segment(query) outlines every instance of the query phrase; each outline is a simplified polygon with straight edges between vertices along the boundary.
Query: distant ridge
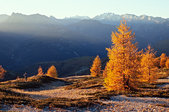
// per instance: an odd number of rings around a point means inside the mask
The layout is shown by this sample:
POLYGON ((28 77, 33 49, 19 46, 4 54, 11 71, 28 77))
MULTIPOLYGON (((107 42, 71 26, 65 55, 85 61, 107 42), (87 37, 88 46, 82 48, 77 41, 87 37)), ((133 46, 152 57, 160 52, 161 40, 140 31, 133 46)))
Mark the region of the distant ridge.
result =
POLYGON ((147 22, 162 23, 168 22, 169 24, 169 20, 167 19, 165 19, 161 17, 156 17, 144 15, 137 16, 133 14, 126 14, 120 15, 112 13, 105 13, 98 15, 93 18, 94 19, 101 21, 110 21, 108 22, 119 21, 123 19, 123 18, 127 20, 128 21, 136 21, 147 22))
MULTIPOLYGON (((169 40, 169 20, 159 17, 146 16, 146 15, 137 16, 132 14, 128 14, 120 15, 112 13, 106 13, 98 15, 92 18, 85 16, 77 16, 69 17, 62 19, 57 19, 57 17, 51 16, 47 16, 39 14, 35 14, 27 15, 19 13, 13 13, 10 15, 0 15, 0 65, 1 65, 10 70, 21 69, 19 68, 42 62, 66 60, 72 58, 86 56, 94 56, 98 55, 101 57, 106 57, 106 52, 108 52, 104 49, 110 47, 111 43, 111 35, 112 31, 117 31, 116 26, 120 25, 120 21, 124 18, 126 19, 128 24, 136 35, 136 40, 139 44, 138 45, 139 49, 145 48, 149 43, 153 47, 157 49, 164 49, 163 52, 169 53, 168 49, 165 49, 169 47, 168 43, 161 47, 159 43, 163 43, 167 40, 169 40)), ((160 54, 161 52, 157 53, 160 54)))
MULTIPOLYGON (((160 17, 155 17, 146 15, 142 15, 138 16, 133 14, 124 14, 120 15, 113 13, 104 13, 102 14, 94 16, 96 17, 91 18, 87 16, 80 16, 78 15, 70 17, 66 17, 63 19, 73 19, 82 20, 87 19, 102 20, 117 21, 122 20, 124 18, 128 21, 142 21, 147 22, 145 21, 159 23, 169 22, 169 18, 165 18, 167 19, 160 17)), ((3 18, 4 19, 16 17, 21 18, 28 17, 32 18, 30 17, 36 18, 35 21, 38 18, 57 20, 64 20, 62 19, 58 19, 57 17, 51 16, 49 17, 45 15, 40 14, 36 13, 38 14, 33 14, 27 15, 20 13, 11 13, 13 14, 9 15, 4 14, 0 15, 0 21, 3 18)))

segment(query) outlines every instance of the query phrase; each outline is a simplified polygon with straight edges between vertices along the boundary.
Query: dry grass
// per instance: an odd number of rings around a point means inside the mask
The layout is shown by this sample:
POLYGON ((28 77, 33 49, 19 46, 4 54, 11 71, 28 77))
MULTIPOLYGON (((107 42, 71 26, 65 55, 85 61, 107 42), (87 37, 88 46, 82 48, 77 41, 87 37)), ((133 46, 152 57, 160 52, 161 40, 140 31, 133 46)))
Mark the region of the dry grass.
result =
POLYGON ((93 93, 98 91, 94 89, 77 89, 65 90, 61 88, 57 88, 55 89, 49 90, 29 91, 22 90, 18 89, 13 89, 13 91, 20 93, 26 94, 31 96, 32 98, 39 99, 51 98, 55 97, 64 98, 77 99, 81 98, 92 97, 91 95, 87 95, 87 93, 93 93))
POLYGON ((158 74, 159 78, 159 79, 163 79, 169 77, 169 69, 160 69, 158 74))
POLYGON ((66 84, 70 84, 70 83, 60 79, 56 79, 46 76, 34 76, 30 77, 26 80, 22 78, 15 80, 14 80, 3 82, 0 83, 0 88, 10 88, 25 89, 30 89, 39 88, 43 86, 45 84, 46 84, 54 82, 64 82, 66 84))
MULTIPOLYGON (((23 80, 18 80, 8 81, 1 83, 0 84, 0 104, 21 104, 30 105, 39 108, 49 107, 52 108, 59 107, 57 108, 78 107, 87 107, 92 105, 99 104, 101 105, 103 103, 98 102, 98 99, 109 99, 113 96, 119 95, 124 95, 134 97, 160 97, 169 98, 169 89, 159 89, 157 85, 157 83, 152 84, 142 83, 139 88, 138 91, 126 91, 122 92, 112 91, 107 91, 103 86, 103 78, 99 77, 92 77, 88 75, 89 76, 78 76, 65 78, 55 79, 49 77, 43 76, 36 76, 28 78, 27 81, 23 80), (30 97, 32 95, 40 95, 38 96, 49 95, 44 99, 39 99, 37 100, 30 97), (17 92, 11 91, 10 88, 17 88, 17 92), (64 86, 60 86, 57 82, 64 82, 64 86), (52 90, 49 86, 51 85, 56 87, 58 88, 53 89, 52 90), (46 84, 45 88, 43 91, 41 87, 45 84, 46 84), (25 90, 29 88, 33 90, 31 91, 27 91, 25 90), (31 94, 29 95, 25 95, 29 93, 31 94), (24 90, 19 90, 21 89, 26 89, 24 90), (50 88, 50 90, 46 89, 50 88), (75 96, 73 97, 70 96, 75 96)), ((165 72, 168 74, 168 71, 162 71, 165 72)), ((160 106, 164 106, 166 105, 162 105, 160 106)), ((164 74, 163 76, 160 77, 164 77, 164 74)))
POLYGON ((96 104, 102 104, 99 102, 95 99, 93 97, 89 98, 72 99, 66 98, 56 98, 58 97, 53 98, 49 98, 40 100, 36 100, 31 98, 27 95, 18 93, 8 90, 4 90, 0 89, 0 104, 13 105, 13 104, 18 105, 22 105, 22 104, 31 106, 42 109, 43 108, 48 107, 53 108, 57 107, 59 108, 76 107, 80 108, 82 107, 86 107, 96 104))
POLYGON ((14 92, 10 90, 2 89, 0 89, 0 104, 29 104, 33 101, 35 101, 27 95, 22 94, 14 92))
POLYGON ((167 107, 169 107, 169 105, 165 104, 156 104, 156 106, 167 107))
POLYGON ((65 87, 66 90, 75 89, 91 89, 89 88, 96 89, 102 89, 103 87, 103 78, 99 77, 90 77, 92 76, 88 77, 76 80, 77 79, 73 80, 70 81, 74 83, 65 87))
POLYGON ((47 99, 39 100, 32 103, 32 106, 39 108, 43 108, 47 106, 49 106, 51 108, 57 108, 55 107, 60 108, 64 108, 73 107, 77 107, 81 108, 84 107, 88 107, 95 104, 103 104, 99 102, 95 99, 93 98, 84 98, 76 99, 60 98, 49 98, 47 99))
MULTIPOLYGON (((100 90, 100 88, 104 87, 102 85, 103 79, 102 79, 98 77, 97 78, 88 76, 90 77, 81 77, 80 79, 76 78, 65 79, 65 80, 61 79, 60 80, 67 82, 67 84, 71 84, 64 87, 56 92, 55 90, 56 89, 50 90, 46 90, 46 95, 48 95, 52 93, 52 91, 54 91, 57 93, 53 93, 53 95, 56 95, 51 97, 53 98, 48 98, 39 100, 31 99, 33 98, 28 99, 24 96, 30 96, 28 95, 24 95, 27 94, 24 90, 13 92, 14 91, 10 91, 15 94, 13 95, 16 96, 16 94, 20 94, 14 99, 15 98, 12 96, 8 95, 3 97, 2 99, 5 97, 7 99, 12 97, 13 99, 5 100, 6 103, 4 104, 14 104, 16 103, 14 100, 20 103, 17 104, 24 104, 33 106, 38 108, 51 107, 57 107, 61 108, 72 107, 85 107, 90 106, 96 104, 102 104, 96 100, 102 97, 97 96, 97 98, 94 94, 96 93, 101 93, 100 90), (71 93, 74 97, 71 98, 71 93), (60 93, 61 94, 57 96, 58 93, 60 93), (94 95, 90 95, 88 94, 92 94, 94 95), (67 97, 65 96, 66 94, 67 96, 67 97), (77 83, 77 87, 76 85, 77 83)), ((20 88, 16 90, 23 89, 29 89, 27 88, 35 89, 40 87, 43 83, 55 82, 59 80, 59 79, 56 79, 55 81, 52 79, 47 78, 49 77, 32 77, 25 81, 20 81, 22 80, 17 81, 13 81, 7 82, 9 86, 7 87, 12 88, 20 88), (32 86, 34 87, 29 87, 32 86)), ((41 96, 45 94, 45 92, 43 91, 41 91, 39 92, 41 96)), ((30 90, 29 94, 31 92, 30 90)), ((2 102, 3 104, 5 103, 3 102, 2 102)), ((34 92, 36 91, 31 91, 34 92)))

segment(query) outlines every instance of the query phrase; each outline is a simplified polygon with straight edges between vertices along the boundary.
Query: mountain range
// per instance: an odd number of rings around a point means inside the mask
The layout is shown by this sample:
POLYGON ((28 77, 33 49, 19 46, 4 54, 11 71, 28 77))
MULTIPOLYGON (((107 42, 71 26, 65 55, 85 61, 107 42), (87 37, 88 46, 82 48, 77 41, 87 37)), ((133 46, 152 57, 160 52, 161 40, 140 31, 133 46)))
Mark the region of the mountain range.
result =
POLYGON ((10 15, 0 15, 0 65, 4 65, 4 68, 16 71, 27 66, 30 66, 37 63, 64 60, 76 57, 89 56, 94 56, 99 55, 102 57, 106 57, 106 52, 105 48, 110 47, 111 43, 111 35, 112 31, 117 31, 116 26, 119 25, 121 20, 126 19, 127 23, 135 33, 136 39, 139 49, 145 48, 149 44, 159 51, 157 53, 158 56, 161 52, 165 52, 169 54, 169 45, 167 41, 169 41, 169 18, 165 19, 160 17, 155 17, 143 15, 139 16, 133 15, 131 14, 119 15, 112 13, 106 13, 96 16, 92 18, 85 16, 79 16, 69 17, 62 19, 58 19, 52 16, 48 17, 47 16, 38 14, 26 15, 18 13, 13 13, 10 15))

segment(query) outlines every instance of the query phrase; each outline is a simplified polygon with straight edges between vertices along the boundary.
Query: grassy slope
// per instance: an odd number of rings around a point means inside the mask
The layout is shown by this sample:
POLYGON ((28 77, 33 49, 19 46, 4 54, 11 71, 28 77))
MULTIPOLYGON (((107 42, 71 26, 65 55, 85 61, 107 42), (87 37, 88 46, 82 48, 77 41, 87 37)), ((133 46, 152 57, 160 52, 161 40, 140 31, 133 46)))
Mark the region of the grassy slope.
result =
POLYGON ((54 65, 56 68, 59 74, 59 77, 64 77, 76 75, 83 75, 89 73, 89 69, 92 63, 93 59, 93 57, 85 56, 86 57, 81 57, 69 59, 68 60, 60 61, 47 62, 39 63, 26 67, 21 70, 19 70, 20 73, 24 73, 26 70, 28 74, 37 74, 38 67, 40 66, 42 67, 44 72, 46 72, 48 68, 52 65, 54 65))
MULTIPOLYGON (((127 96, 143 96, 158 97, 162 97, 169 98, 169 89, 161 89, 156 86, 156 84, 151 85, 147 84, 142 85, 142 86, 138 91, 134 91, 119 93, 120 92, 110 91, 109 92, 102 86, 103 82, 103 79, 99 77, 81 76, 72 77, 56 79, 44 76, 35 76, 28 78, 27 82, 23 79, 10 81, 2 82, 0 84, 0 104, 24 104, 33 106, 39 108, 43 108, 47 106, 52 107, 58 107, 62 108, 67 107, 84 107, 96 104, 103 104, 99 102, 98 103, 98 99, 108 99, 112 96, 121 94, 125 94, 127 96), (38 88, 44 85, 44 84, 48 85, 53 82, 55 82, 60 81, 65 82, 65 86, 61 88, 66 90, 87 89, 93 89, 97 91, 93 92, 84 93, 91 96, 89 97, 77 99, 73 99, 65 98, 55 97, 44 99, 37 100, 32 98, 28 95, 17 93, 11 90, 11 88, 27 89, 29 88, 33 89, 38 88)), ((168 70, 164 70, 159 73, 161 73, 160 77, 163 78, 167 76, 168 76, 168 70)))

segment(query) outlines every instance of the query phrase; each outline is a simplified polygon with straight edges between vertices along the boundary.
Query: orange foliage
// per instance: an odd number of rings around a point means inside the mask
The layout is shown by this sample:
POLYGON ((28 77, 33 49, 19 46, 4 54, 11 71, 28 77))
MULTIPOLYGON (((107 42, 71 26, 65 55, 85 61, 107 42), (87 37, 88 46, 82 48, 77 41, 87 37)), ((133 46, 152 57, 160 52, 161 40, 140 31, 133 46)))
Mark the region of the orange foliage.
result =
POLYGON ((42 67, 40 65, 38 69, 38 74, 36 74, 42 76, 44 74, 43 71, 42 67))
POLYGON ((0 79, 4 79, 4 78, 6 71, 7 70, 3 70, 5 69, 1 66, 3 65, 0 65, 0 79))
POLYGON ((48 70, 46 75, 53 78, 57 78, 58 76, 57 70, 56 69, 54 65, 52 65, 48 70))
POLYGON ((107 76, 107 65, 106 63, 105 69, 103 71, 103 77, 106 78, 107 76))
POLYGON ((93 64, 90 70, 91 74, 93 77, 100 76, 101 72, 101 61, 98 55, 97 55, 93 62, 93 64))
POLYGON ((107 62, 104 73, 105 76, 104 81, 105 84, 104 85, 107 89, 108 90, 122 90, 131 89, 135 88, 138 74, 139 73, 138 66, 139 65, 138 58, 139 55, 138 54, 136 44, 133 44, 134 38, 135 36, 130 29, 126 24, 126 21, 122 22, 118 28, 118 32, 112 32, 112 44, 111 48, 107 48, 108 52, 109 61, 107 62))
POLYGON ((155 53, 153 49, 151 49, 151 46, 148 46, 145 53, 142 54, 141 63, 140 62, 141 68, 140 66, 141 74, 141 78, 140 78, 142 82, 146 82, 151 83, 155 81, 158 77, 157 76, 157 69, 158 69, 156 65, 156 64, 158 60, 155 55, 155 53))
POLYGON ((169 59, 167 59, 166 64, 166 68, 169 68, 169 59))
POLYGON ((167 58, 165 53, 162 53, 160 57, 161 58, 160 63, 161 68, 164 68, 165 66, 166 60, 167 58))

